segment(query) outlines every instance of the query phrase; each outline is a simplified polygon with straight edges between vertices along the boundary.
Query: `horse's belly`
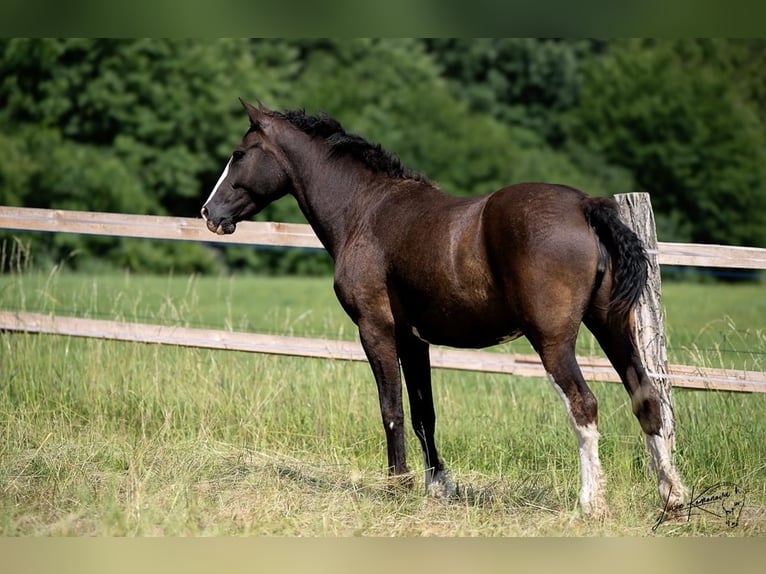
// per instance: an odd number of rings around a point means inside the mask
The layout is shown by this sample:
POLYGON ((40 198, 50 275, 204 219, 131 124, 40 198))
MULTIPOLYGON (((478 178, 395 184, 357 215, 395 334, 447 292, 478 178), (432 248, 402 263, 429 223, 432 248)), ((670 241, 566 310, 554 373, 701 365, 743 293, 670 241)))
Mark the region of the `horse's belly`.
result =
POLYGON ((499 313, 495 310, 486 310, 468 309, 448 310, 436 308, 431 313, 424 309, 414 317, 412 323, 412 332, 419 338, 429 343, 460 348, 480 348, 492 346, 518 338, 523 334, 518 325, 505 313, 499 313))
POLYGON ((510 331, 495 331, 463 329, 459 331, 455 331, 448 329, 440 329, 436 330, 425 327, 419 328, 413 325, 412 330, 413 334, 422 340, 431 344, 460 348, 484 348, 508 342, 518 338, 522 335, 522 331, 518 329, 510 331))

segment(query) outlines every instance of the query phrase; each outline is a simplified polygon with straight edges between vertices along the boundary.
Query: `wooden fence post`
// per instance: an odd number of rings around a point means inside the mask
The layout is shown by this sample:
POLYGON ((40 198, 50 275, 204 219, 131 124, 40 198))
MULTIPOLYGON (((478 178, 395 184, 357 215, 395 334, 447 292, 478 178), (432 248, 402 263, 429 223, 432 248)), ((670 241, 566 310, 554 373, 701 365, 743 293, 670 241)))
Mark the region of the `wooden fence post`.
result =
POLYGON ((636 310, 636 333, 641 358, 653 384, 661 397, 661 415, 664 437, 669 453, 674 452, 675 442, 675 427, 670 383, 665 342, 661 293, 661 277, 657 253, 658 248, 655 223, 649 193, 632 193, 615 195, 619 208, 620 217, 642 240, 648 253, 649 264, 647 285, 639 300, 636 310))

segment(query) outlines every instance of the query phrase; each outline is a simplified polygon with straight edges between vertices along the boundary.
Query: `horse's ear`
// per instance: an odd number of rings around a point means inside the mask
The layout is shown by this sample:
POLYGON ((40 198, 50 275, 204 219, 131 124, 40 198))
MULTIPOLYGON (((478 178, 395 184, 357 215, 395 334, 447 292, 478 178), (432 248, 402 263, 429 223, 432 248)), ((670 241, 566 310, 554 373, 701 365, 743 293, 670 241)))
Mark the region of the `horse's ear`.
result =
POLYGON ((258 109, 240 97, 239 100, 246 112, 250 120, 251 126, 255 126, 264 127, 266 116, 270 111, 259 101, 259 106, 258 109))

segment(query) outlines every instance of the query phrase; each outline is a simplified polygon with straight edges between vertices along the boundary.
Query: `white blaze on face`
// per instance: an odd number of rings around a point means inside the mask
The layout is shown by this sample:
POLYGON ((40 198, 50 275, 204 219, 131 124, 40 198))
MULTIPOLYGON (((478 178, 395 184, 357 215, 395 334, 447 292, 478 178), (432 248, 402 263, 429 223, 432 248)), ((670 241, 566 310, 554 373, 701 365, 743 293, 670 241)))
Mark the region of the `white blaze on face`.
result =
MULTIPOLYGON (((219 189, 221 185, 227 176, 229 171, 229 169, 231 162, 231 158, 226 165, 222 173, 213 189, 211 193, 207 199, 204 205, 207 205, 213 198, 219 189)), ((203 214, 204 217, 204 211, 203 214)))

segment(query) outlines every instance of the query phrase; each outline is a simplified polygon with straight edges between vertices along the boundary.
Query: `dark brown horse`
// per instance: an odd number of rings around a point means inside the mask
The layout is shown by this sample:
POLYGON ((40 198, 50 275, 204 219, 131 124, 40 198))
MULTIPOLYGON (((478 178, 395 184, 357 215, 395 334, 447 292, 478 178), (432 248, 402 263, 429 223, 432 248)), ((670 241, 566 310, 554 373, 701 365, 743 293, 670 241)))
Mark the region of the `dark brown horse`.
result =
POLYGON ((314 231, 335 261, 335 291, 342 306, 356 324, 377 384, 387 447, 389 473, 395 475, 410 473, 406 462, 400 365, 407 386, 413 428, 423 448, 426 489, 437 495, 450 495, 454 490, 434 441, 435 418, 430 375, 429 344, 469 348, 485 347, 525 335, 539 354, 553 386, 563 400, 579 444, 581 475, 580 503, 585 514, 598 515, 606 511, 602 471, 598 454, 597 403, 575 360, 575 343, 580 324, 584 322, 600 343, 632 399, 632 409, 647 437, 652 465, 657 471, 661 499, 671 505, 682 502, 686 492, 671 462, 659 416, 659 399, 639 358, 632 328, 633 308, 645 284, 647 263, 640 239, 620 221, 613 200, 590 197, 567 186, 539 183, 516 184, 486 196, 463 198, 447 195, 424 177, 404 167, 396 157, 360 137, 346 132, 337 121, 324 115, 308 116, 300 111, 275 112, 243 102, 251 124, 201 211, 209 229, 221 235, 235 232, 236 224, 287 193, 293 195, 314 231))

